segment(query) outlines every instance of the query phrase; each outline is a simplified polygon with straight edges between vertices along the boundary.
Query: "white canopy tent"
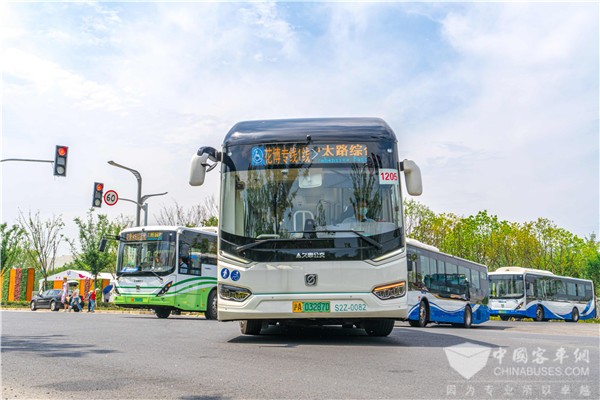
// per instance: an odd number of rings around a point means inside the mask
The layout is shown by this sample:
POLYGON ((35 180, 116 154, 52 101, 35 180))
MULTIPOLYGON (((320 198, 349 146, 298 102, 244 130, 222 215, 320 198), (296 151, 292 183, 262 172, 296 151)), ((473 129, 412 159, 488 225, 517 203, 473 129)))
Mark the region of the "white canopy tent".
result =
MULTIPOLYGON (((55 274, 48 277, 47 280, 53 287, 57 287, 56 286, 55 282, 58 281, 62 282, 65 277, 68 279, 69 283, 76 283, 81 284, 82 281, 89 280, 93 281, 94 277, 90 272, 86 271, 69 269, 55 274)), ((115 276, 112 274, 103 272, 98 274, 97 279, 100 280, 106 280, 110 282, 115 281, 115 276)), ((39 290, 42 290, 44 279, 39 279, 39 290)))

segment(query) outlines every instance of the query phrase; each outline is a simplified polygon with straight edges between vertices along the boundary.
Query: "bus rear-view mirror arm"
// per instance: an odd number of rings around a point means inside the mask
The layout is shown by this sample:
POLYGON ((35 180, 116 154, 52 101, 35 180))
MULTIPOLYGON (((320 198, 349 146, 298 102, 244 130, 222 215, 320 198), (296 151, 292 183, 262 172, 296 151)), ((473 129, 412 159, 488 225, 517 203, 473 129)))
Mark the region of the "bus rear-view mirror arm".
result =
POLYGON ((220 158, 220 153, 215 149, 211 147, 201 147, 192 158, 190 166, 190 175, 189 182, 191 186, 201 186, 204 182, 206 172, 209 172, 215 168, 220 158), (209 165, 208 160, 212 161, 214 163, 209 165))

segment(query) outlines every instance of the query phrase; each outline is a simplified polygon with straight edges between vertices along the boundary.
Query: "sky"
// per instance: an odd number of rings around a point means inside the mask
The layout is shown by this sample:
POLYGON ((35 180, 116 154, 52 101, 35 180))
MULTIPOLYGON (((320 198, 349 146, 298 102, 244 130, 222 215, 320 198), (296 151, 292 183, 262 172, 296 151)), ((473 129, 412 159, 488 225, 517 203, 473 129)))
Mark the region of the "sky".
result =
MULTIPOLYGON (((55 145, 69 145, 67 178, 54 177, 49 163, 1 162, 1 221, 14 225, 20 213, 39 212, 42 219, 62 216, 67 237, 76 238, 75 217, 84 217, 91 206, 94 182, 103 182, 106 190, 116 190, 121 198, 135 199, 138 185, 131 172, 108 165, 109 159, 141 172, 144 194, 169 193, 149 200, 149 224, 161 209, 177 203, 187 208, 219 194, 218 172, 209 173, 202 188, 188 185, 190 159, 200 146, 220 148, 224 135, 236 122, 244 120, 313 117, 382 117, 397 134, 400 157, 415 160, 422 170, 424 193, 416 199, 438 213, 447 212, 467 217, 483 210, 508 221, 523 222, 545 218, 583 238, 599 231, 599 3, 536 3, 502 2, 477 3, 339 2, 2 2, 0 6, 2 51, 2 158, 53 159, 55 145)), ((114 206, 103 205, 99 211, 113 219, 121 215, 135 216, 135 204, 120 201, 114 206)))

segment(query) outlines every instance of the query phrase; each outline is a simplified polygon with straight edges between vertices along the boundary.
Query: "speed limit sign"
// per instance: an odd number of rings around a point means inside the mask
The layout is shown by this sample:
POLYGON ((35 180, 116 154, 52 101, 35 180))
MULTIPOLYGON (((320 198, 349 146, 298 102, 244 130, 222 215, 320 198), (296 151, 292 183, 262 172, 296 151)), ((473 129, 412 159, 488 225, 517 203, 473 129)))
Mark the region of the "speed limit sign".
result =
POLYGON ((116 204, 118 201, 118 196, 117 192, 113 190, 108 190, 104 195, 104 201, 108 206, 112 206, 116 204))

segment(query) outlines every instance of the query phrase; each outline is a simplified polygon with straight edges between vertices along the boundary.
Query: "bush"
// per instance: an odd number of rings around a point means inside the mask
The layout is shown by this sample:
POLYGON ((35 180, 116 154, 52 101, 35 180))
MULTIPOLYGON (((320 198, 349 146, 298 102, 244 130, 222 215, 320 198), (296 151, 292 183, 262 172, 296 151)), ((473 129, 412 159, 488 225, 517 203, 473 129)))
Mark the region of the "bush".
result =
POLYGON ((12 301, 10 302, 3 302, 1 306, 3 308, 29 308, 29 302, 27 301, 12 301))

